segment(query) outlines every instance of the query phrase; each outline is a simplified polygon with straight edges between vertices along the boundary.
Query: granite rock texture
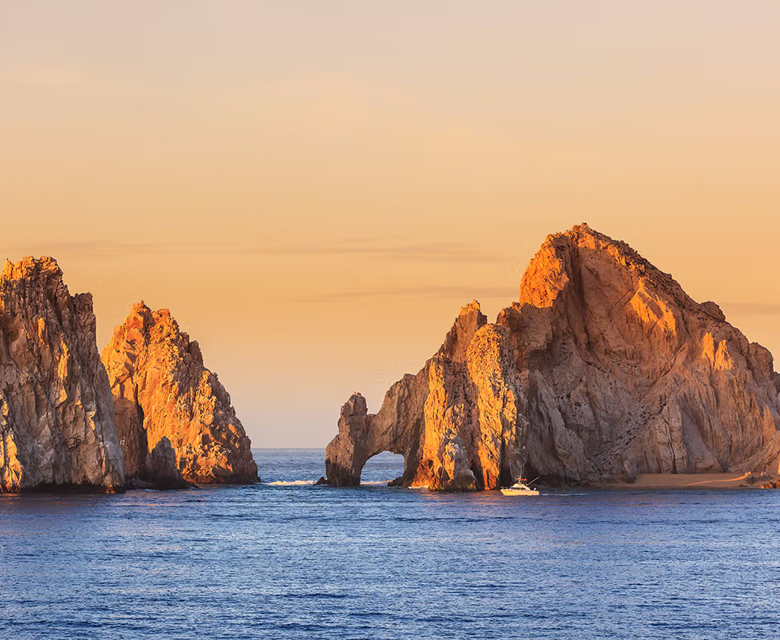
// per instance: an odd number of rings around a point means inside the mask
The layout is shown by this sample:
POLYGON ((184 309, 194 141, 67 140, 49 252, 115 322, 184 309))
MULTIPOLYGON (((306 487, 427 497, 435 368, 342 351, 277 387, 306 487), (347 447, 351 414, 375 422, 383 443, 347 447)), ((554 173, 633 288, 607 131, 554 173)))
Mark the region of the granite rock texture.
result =
POLYGON ((342 409, 338 434, 325 451, 328 479, 332 484, 357 485, 364 462, 385 449, 405 456, 405 470, 399 484, 446 490, 491 489, 510 482, 519 472, 556 484, 602 484, 644 473, 777 472, 780 461, 780 376, 774 372, 772 354, 728 323, 717 303, 695 303, 669 274, 663 273, 623 242, 615 241, 583 224, 563 233, 548 236, 522 277, 519 301, 501 311, 495 324, 488 324, 476 302, 464 307, 440 350, 416 376, 407 375, 390 389, 378 414, 368 414, 364 399, 358 393, 342 409))
POLYGON ((114 419, 113 404, 109 382, 96 345, 96 323, 90 294, 70 295, 57 261, 45 257, 40 259, 27 258, 15 264, 8 262, 0 278, 0 491, 9 492, 40 488, 68 488, 109 492, 122 491, 124 486, 123 460, 114 419))
POLYGON ((257 466, 252 456, 250 441, 231 404, 230 397, 214 373, 205 368, 199 345, 185 334, 167 309, 152 312, 143 302, 135 305, 124 323, 116 328, 110 342, 103 351, 102 359, 108 373, 114 398, 116 422, 125 461, 125 470, 128 476, 142 476, 146 473, 147 455, 166 437, 175 452, 177 466, 186 481, 202 484, 242 484, 258 482, 257 466))
POLYGON ((518 369, 524 377, 530 427, 527 444, 528 472, 567 483, 600 482, 641 473, 708 473, 726 471, 776 471, 780 454, 780 408, 771 353, 729 324, 720 308, 713 302, 696 303, 669 274, 663 273, 627 245, 581 225, 565 233, 549 236, 526 270, 521 283, 520 300, 500 313, 498 323, 511 329, 518 351, 518 369))
POLYGON ((525 439, 524 402, 517 373, 514 368, 517 356, 508 329, 488 324, 477 303, 471 303, 462 309, 439 351, 416 376, 407 375, 388 391, 380 411, 375 415, 368 414, 365 399, 357 393, 342 407, 338 435, 328 446, 326 452, 326 470, 328 481, 336 486, 353 486, 359 484, 361 471, 366 461, 378 453, 386 451, 402 454, 405 460, 405 472, 396 483, 406 486, 427 486, 433 490, 464 491, 494 488, 511 480, 521 469, 518 443, 525 439))

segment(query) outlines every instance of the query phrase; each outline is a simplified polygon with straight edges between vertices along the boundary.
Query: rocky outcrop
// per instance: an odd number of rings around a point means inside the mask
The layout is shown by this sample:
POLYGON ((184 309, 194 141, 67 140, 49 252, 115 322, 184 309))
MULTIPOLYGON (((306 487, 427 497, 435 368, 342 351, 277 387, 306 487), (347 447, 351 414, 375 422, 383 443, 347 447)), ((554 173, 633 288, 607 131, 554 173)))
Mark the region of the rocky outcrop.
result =
POLYGON ((518 349, 518 368, 528 376, 526 388, 530 428, 527 448, 529 472, 568 483, 596 482, 643 473, 695 473, 776 469, 780 455, 780 415, 771 354, 728 323, 719 307, 713 302, 695 303, 669 274, 661 272, 624 243, 615 241, 582 225, 568 232, 548 237, 522 277, 520 301, 501 313, 498 322, 511 329, 518 349))
POLYGON ((128 482, 128 488, 139 489, 151 489, 160 491, 186 489, 194 486, 182 477, 177 465, 176 453, 167 437, 163 437, 147 455, 143 472, 128 482))
MULTIPOLYGON (((526 475, 540 475, 550 483, 604 483, 642 473, 697 473, 727 471, 777 471, 780 460, 780 402, 771 353, 730 325, 715 302, 695 303, 669 274, 662 273, 628 246, 582 225, 548 237, 522 277, 520 300, 501 312, 494 326, 477 320, 477 331, 453 330, 441 350, 416 377, 407 376, 390 390, 378 415, 370 417, 357 402, 343 408, 337 437, 328 448, 327 456, 335 483, 355 484, 366 459, 384 449, 405 454, 404 485, 427 484, 433 488, 470 488, 468 470, 473 474, 475 488, 491 488, 522 466, 526 475)), ((468 306, 455 326, 470 323, 468 306)))
POLYGON ((90 294, 70 295, 57 262, 51 258, 26 258, 17 264, 7 263, 0 279, 0 491, 9 492, 39 488, 70 488, 111 492, 123 490, 124 480, 122 456, 114 420, 112 398, 108 378, 99 357, 95 337, 96 323, 90 294))
POLYGON ((476 302, 463 308, 439 351, 416 376, 407 375, 390 389, 379 412, 375 415, 368 414, 365 399, 357 393, 342 407, 338 435, 328 446, 326 452, 326 472, 329 483, 340 486, 358 485, 365 461, 383 451, 403 454, 406 468, 398 483, 407 486, 425 486, 441 490, 464 490, 489 489, 510 481, 520 470, 519 444, 525 437, 524 403, 518 375, 514 368, 516 355, 509 331, 502 327, 488 325, 476 302))
POLYGON ((124 323, 116 328, 110 344, 103 350, 102 359, 108 373, 114 398, 116 423, 124 455, 126 475, 142 477, 148 472, 147 455, 166 437, 175 452, 177 466, 185 480, 196 483, 252 483, 257 481, 257 467, 251 452, 251 443, 235 413, 228 394, 214 373, 205 368, 198 343, 189 339, 167 310, 152 311, 142 303, 135 305, 124 323))

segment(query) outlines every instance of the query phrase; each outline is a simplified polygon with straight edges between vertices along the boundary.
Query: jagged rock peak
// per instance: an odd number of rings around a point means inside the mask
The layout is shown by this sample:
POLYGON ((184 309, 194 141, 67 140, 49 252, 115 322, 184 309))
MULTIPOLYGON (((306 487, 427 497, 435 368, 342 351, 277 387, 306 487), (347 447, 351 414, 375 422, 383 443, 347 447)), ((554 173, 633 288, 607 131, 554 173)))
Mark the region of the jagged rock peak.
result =
POLYGON ((461 308, 460 312, 452 327, 446 336, 443 344, 438 352, 439 356, 445 356, 459 362, 464 361, 468 347, 475 333, 487 323, 487 318, 481 311, 479 302, 475 300, 461 308))
POLYGON ((527 373, 530 429, 527 449, 529 466, 536 473, 568 482, 599 482, 609 478, 640 473, 688 473, 776 468, 780 450, 778 402, 773 380, 772 355, 728 323, 716 303, 697 304, 670 275, 659 270, 630 247, 582 224, 564 233, 548 236, 523 276, 519 302, 501 312, 498 322, 510 328, 518 347, 518 368, 527 373))
POLYGON ((592 229, 585 222, 565 232, 549 235, 531 261, 522 278, 520 290, 520 304, 526 303, 541 308, 551 306, 552 302, 574 275, 571 270, 573 261, 579 256, 585 257, 594 254, 611 261, 616 267, 625 272, 625 277, 644 280, 657 286, 667 287, 684 305, 695 304, 670 275, 659 270, 623 241, 614 240, 608 236, 592 229))
POLYGON ((56 260, 48 257, 37 259, 27 257, 18 263, 7 262, 0 278, 0 491, 12 491, 48 487, 65 487, 112 492, 124 489, 123 461, 114 421, 112 397, 106 373, 100 361, 95 335, 96 322, 90 294, 70 295, 56 260))
POLYGON ((356 411, 342 411, 338 435, 325 452, 335 483, 356 483, 365 460, 386 449, 405 456, 405 470, 400 484, 445 489, 492 488, 508 480, 524 464, 526 474, 565 484, 602 483, 642 473, 696 473, 729 471, 778 471, 780 460, 780 376, 774 372, 772 354, 731 325, 715 302, 696 303, 669 274, 661 271, 627 245, 582 225, 547 237, 522 276, 519 300, 500 312, 495 325, 487 324, 476 303, 464 307, 440 349, 416 376, 407 375, 391 387, 378 414, 372 415, 353 402, 356 411), (335 462, 348 471, 340 474, 335 462))
POLYGON ((326 470, 329 483, 335 485, 358 485, 364 463, 373 456, 387 450, 404 455, 405 467, 403 476, 394 482, 407 486, 426 486, 433 490, 466 491, 496 487, 501 482, 508 482, 520 469, 521 453, 518 443, 524 436, 525 418, 517 413, 525 407, 519 380, 513 368, 516 360, 515 347, 506 328, 488 324, 476 301, 462 309, 439 350, 415 376, 407 375, 388 391, 380 411, 376 415, 368 414, 365 398, 355 393, 342 408, 339 420, 339 433, 326 449, 326 470))
POLYGON ((231 404, 230 397, 214 373, 204 367, 202 354, 198 342, 190 340, 167 309, 153 311, 142 302, 134 305, 124 323, 116 328, 109 344, 104 349, 102 358, 108 372, 115 403, 115 413, 128 476, 144 475, 147 455, 163 437, 167 437, 176 453, 177 464, 185 480, 197 483, 251 483, 257 481, 257 467, 251 453, 251 443, 231 404))
POLYGON ((7 279, 14 280, 28 279, 34 277, 38 274, 46 273, 56 277, 62 278, 62 272, 56 260, 52 257, 43 256, 39 259, 29 256, 16 263, 7 260, 4 268, 3 277, 7 279))

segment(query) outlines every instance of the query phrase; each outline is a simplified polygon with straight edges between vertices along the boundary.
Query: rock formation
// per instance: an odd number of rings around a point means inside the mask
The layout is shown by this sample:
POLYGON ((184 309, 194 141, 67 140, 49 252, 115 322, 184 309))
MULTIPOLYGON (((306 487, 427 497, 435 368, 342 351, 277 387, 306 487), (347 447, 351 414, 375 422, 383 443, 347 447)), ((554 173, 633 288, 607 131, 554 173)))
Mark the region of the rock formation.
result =
POLYGON ((364 461, 384 449, 405 455, 405 471, 401 484, 446 489, 492 488, 512 477, 519 467, 552 483, 604 483, 642 473, 698 473, 728 471, 777 471, 780 460, 780 376, 773 371, 772 355, 729 324, 715 302, 695 303, 671 276, 660 271, 627 246, 583 225, 548 237, 522 277, 520 300, 500 313, 496 325, 486 324, 475 303, 465 308, 438 354, 415 376, 407 376, 390 389, 378 415, 368 415, 362 398, 355 396, 342 409, 338 434, 326 451, 328 479, 335 484, 357 484, 364 461))
POLYGON ((591 482, 643 473, 696 473, 777 469, 780 452, 780 409, 771 354, 728 323, 719 307, 713 302, 695 303, 671 276, 660 271, 627 246, 581 225, 566 233, 549 236, 522 278, 520 301, 500 314, 499 323, 510 328, 518 346, 518 368, 527 373, 528 418, 532 424, 527 445, 529 471, 570 483, 591 482))
POLYGON ((506 328, 488 324, 475 301, 463 308, 439 351, 416 376, 407 375, 390 389, 378 414, 369 416, 364 398, 357 393, 342 407, 338 435, 326 448, 326 470, 328 482, 341 486, 357 485, 365 462, 378 453, 389 450, 404 455, 405 469, 399 484, 445 490, 491 489, 508 482, 520 471, 520 444, 526 437, 525 409, 520 380, 515 369, 517 355, 509 332, 506 328))
POLYGON ((101 362, 96 344, 96 323, 90 294, 70 295, 56 261, 50 258, 26 258, 15 264, 8 262, 0 279, 0 492, 14 492, 27 489, 67 487, 111 492, 124 490, 123 458, 114 421, 113 404, 108 378, 101 362))
POLYGON ((186 489, 194 486, 183 478, 177 466, 176 453, 167 437, 162 437, 152 450, 146 455, 145 467, 142 473, 128 480, 128 489, 151 489, 163 491, 170 490, 186 489))
POLYGON ((235 413, 228 394, 214 373, 205 368, 198 343, 182 332, 168 310, 152 311, 141 302, 135 305, 124 323, 116 328, 111 341, 103 351, 102 359, 108 373, 114 398, 116 422, 125 461, 125 470, 128 477, 143 476, 147 473, 147 455, 166 437, 175 452, 178 469, 185 480, 196 483, 252 483, 257 481, 257 467, 251 452, 251 443, 235 413))

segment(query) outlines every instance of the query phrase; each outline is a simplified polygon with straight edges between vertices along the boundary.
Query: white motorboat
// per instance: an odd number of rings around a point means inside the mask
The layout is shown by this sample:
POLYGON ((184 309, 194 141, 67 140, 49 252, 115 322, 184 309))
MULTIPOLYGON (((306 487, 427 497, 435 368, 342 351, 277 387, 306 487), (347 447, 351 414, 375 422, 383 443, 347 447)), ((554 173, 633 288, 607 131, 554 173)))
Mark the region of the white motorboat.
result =
POLYGON ((539 491, 528 486, 527 481, 523 478, 518 478, 517 482, 509 488, 502 488, 500 489, 503 495, 512 496, 539 496, 539 491))

